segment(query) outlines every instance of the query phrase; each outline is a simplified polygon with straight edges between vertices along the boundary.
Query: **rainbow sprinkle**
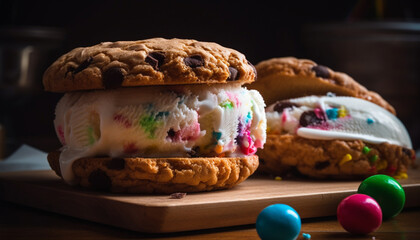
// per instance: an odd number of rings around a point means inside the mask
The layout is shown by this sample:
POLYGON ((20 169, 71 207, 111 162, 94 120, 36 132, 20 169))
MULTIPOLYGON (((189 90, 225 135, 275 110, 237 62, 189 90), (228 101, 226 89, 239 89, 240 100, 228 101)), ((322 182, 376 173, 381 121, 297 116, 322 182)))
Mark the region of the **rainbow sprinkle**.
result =
POLYGON ((221 145, 216 145, 215 150, 215 151, 217 154, 221 154, 223 151, 223 146, 221 145))
POLYGON ((370 125, 374 123, 374 120, 370 118, 367 118, 366 122, 368 122, 366 123, 370 125))
POLYGON ((328 118, 329 119, 337 119, 338 117, 338 109, 336 108, 330 108, 332 109, 328 109, 326 110, 326 114, 328 118))
POLYGON ((88 134, 87 132, 88 136, 88 141, 89 145, 93 145, 96 141, 97 139, 95 134, 94 129, 92 126, 88 126, 87 130, 88 134))
POLYGON ((302 237, 306 240, 311 239, 311 235, 307 233, 302 233, 302 237))
POLYGON ((379 171, 387 168, 388 164, 387 161, 380 161, 377 165, 376 169, 378 170, 376 171, 379 171))
POLYGON ((340 108, 338 110, 338 117, 341 118, 347 116, 347 112, 344 106, 340 106, 340 108))
POLYGON ((407 173, 403 172, 398 172, 395 176, 394 174, 394 178, 397 179, 407 179, 408 177, 407 173))
POLYGON ((233 109, 233 103, 230 101, 228 100, 220 104, 220 106, 226 109, 233 109))
POLYGON ((378 155, 374 155, 370 157, 369 160, 372 164, 373 163, 377 161, 378 157, 378 155))
POLYGON ((352 156, 349 154, 345 154, 347 155, 344 155, 342 159, 339 163, 340 166, 347 162, 352 160, 352 156))
POLYGON ((362 150, 363 154, 368 154, 371 150, 369 147, 365 146, 364 146, 362 150))

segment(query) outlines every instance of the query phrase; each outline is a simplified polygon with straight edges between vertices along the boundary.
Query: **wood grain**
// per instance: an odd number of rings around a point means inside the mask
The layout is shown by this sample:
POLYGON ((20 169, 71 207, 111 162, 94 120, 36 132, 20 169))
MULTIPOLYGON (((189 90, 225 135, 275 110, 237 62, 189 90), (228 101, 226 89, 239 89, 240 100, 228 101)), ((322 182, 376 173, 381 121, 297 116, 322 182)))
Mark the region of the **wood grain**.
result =
MULTIPOLYGON (((91 221, 142 232, 157 233, 185 231, 251 224, 255 223, 256 218, 261 210, 270 204, 279 203, 288 204, 297 210, 302 218, 309 218, 335 215, 337 205, 342 199, 356 191, 360 181, 319 181, 300 179, 277 181, 266 177, 254 176, 232 189, 212 192, 189 194, 181 199, 170 199, 169 195, 142 195, 112 194, 89 191, 65 185, 52 171, 32 171, 28 172, 0 173, 0 198, 9 201, 91 221)), ((420 202, 420 170, 409 171, 410 178, 400 181, 406 192, 407 198, 406 207, 418 206, 420 202)))

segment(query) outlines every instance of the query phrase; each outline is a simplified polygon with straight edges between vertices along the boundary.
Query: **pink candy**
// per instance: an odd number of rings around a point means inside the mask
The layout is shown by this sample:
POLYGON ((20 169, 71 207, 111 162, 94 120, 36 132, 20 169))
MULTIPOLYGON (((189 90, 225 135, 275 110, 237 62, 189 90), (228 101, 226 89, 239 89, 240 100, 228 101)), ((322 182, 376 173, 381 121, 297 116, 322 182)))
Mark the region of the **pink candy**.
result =
POLYGON ((380 207, 378 203, 371 197, 367 195, 363 194, 354 194, 342 200, 337 209, 337 217, 339 222, 345 230, 351 233, 356 234, 367 234, 372 232, 376 230, 381 226, 382 220, 382 212, 380 207))

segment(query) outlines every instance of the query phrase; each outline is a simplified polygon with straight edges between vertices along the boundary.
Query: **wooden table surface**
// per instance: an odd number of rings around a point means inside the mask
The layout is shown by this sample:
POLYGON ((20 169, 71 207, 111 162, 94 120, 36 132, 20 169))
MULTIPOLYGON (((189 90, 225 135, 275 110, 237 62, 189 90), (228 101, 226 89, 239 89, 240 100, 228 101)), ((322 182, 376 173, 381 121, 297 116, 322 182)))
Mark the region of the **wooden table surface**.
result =
MULTIPOLYGON (((81 239, 85 240, 96 239, 106 240, 109 239, 259 239, 254 225, 250 225, 206 230, 176 233, 160 234, 148 234, 131 231, 108 226, 36 209, 4 201, 0 201, 0 239, 10 240, 17 239, 72 239, 81 239)), ((310 233, 313 240, 320 239, 390 239, 397 240, 420 239, 420 207, 406 209, 399 215, 393 219, 384 222, 378 231, 365 236, 355 236, 348 233, 340 226, 335 217, 328 217, 308 219, 303 219, 301 233, 310 233)), ((304 239, 300 233, 298 239, 304 239)))

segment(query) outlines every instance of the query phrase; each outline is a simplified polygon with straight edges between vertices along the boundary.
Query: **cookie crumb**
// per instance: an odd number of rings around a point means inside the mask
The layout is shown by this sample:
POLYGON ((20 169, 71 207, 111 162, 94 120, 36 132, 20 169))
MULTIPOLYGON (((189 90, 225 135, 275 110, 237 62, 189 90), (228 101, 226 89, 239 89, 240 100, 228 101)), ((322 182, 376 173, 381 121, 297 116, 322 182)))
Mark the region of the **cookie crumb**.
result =
POLYGON ((188 193, 176 192, 178 193, 174 193, 170 194, 170 199, 180 199, 184 198, 187 194, 188 193))

